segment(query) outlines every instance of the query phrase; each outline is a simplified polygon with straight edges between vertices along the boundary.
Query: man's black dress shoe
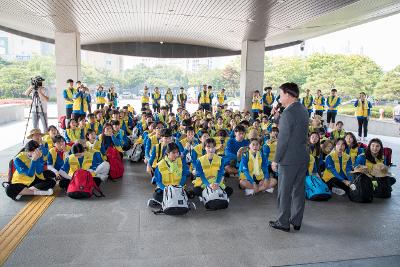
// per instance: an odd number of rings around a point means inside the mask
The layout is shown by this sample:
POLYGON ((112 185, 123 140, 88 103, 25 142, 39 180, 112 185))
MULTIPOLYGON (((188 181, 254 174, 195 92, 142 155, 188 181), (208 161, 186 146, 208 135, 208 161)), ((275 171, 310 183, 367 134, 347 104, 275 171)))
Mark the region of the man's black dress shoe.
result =
POLYGON ((288 228, 286 228, 280 225, 281 224, 277 221, 269 221, 269 226, 278 230, 284 231, 286 232, 290 232, 290 227, 288 228))
POLYGON ((302 226, 298 226, 293 224, 292 223, 294 230, 299 231, 301 227, 302 226))

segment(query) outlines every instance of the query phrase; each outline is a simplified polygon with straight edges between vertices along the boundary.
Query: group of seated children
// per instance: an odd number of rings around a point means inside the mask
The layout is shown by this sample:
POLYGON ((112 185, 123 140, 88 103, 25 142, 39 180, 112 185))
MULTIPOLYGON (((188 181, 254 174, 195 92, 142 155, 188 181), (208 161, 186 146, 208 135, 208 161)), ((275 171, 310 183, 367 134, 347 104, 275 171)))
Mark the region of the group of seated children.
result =
MULTIPOLYGON (((75 170, 82 169, 89 171, 98 185, 106 180, 112 167, 107 157, 108 149, 114 148, 123 154, 141 145, 143 151, 143 159, 148 173, 154 186, 154 199, 161 203, 164 188, 169 185, 179 185, 185 187, 189 197, 200 196, 205 187, 222 188, 230 196, 233 192, 233 188, 226 185, 226 178, 237 175, 239 187, 247 195, 252 195, 262 192, 272 192, 277 184, 278 174, 272 170, 271 166, 279 138, 279 126, 261 112, 254 119, 249 112, 232 111, 222 104, 215 112, 199 110, 192 114, 180 107, 175 115, 168 107, 161 107, 160 113, 154 113, 145 105, 137 118, 130 107, 124 107, 120 110, 105 107, 77 120, 72 119, 68 121, 68 126, 63 135, 53 126, 49 127, 48 132, 44 135, 37 129, 32 130, 28 138, 31 139, 13 160, 15 170, 6 189, 7 195, 13 199, 17 199, 24 195, 51 195, 57 180, 61 188, 67 189, 75 170)), ((322 178, 333 192, 340 194, 348 192, 354 168, 361 165, 365 166, 371 171, 376 164, 385 163, 382 141, 373 138, 365 149, 359 145, 353 133, 344 131, 342 122, 337 122, 334 130, 328 134, 321 117, 317 115, 310 121, 309 134, 310 164, 308 174, 322 178)), ((392 185, 396 179, 391 178, 392 185)))

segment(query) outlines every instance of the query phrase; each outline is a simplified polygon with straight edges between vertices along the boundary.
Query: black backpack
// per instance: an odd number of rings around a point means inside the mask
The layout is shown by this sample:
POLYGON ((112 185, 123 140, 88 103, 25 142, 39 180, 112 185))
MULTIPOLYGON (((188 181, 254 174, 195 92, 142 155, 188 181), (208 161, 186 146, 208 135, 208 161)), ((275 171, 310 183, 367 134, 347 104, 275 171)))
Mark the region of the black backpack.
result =
POLYGON ((391 196, 392 187, 389 179, 391 179, 389 177, 375 178, 375 177, 371 180, 377 183, 377 186, 375 187, 373 192, 373 196, 377 198, 390 198, 391 196))
POLYGON ((355 173, 353 179, 350 186, 349 195, 349 199, 354 202, 365 203, 371 203, 373 200, 373 185, 371 179, 367 175, 360 173, 355 173), (354 190, 350 188, 355 187, 354 190))

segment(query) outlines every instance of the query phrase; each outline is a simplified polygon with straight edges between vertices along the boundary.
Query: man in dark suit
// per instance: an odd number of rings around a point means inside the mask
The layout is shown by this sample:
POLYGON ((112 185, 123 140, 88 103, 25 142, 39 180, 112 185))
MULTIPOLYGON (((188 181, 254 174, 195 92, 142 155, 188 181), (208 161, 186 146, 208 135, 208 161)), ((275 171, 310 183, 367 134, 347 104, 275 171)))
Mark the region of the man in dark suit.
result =
POLYGON ((286 83, 281 85, 280 90, 280 101, 285 108, 279 120, 279 132, 278 141, 275 158, 271 166, 274 171, 278 171, 278 220, 269 222, 270 226, 276 229, 290 232, 290 224, 292 224, 295 230, 300 230, 303 216, 305 201, 305 194, 304 183, 309 160, 309 154, 307 146, 309 121, 307 109, 299 102, 299 89, 296 83, 286 83))

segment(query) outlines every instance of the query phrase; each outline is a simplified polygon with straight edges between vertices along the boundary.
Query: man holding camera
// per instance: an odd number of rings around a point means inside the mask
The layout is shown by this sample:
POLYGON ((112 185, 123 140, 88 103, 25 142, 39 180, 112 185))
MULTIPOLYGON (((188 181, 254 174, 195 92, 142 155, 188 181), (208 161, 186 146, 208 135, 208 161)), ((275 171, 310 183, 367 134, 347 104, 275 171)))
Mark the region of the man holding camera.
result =
POLYGON ((39 128, 39 120, 41 120, 44 132, 47 132, 47 106, 49 99, 49 93, 47 88, 45 88, 43 83, 44 79, 40 77, 36 77, 29 88, 25 91, 25 95, 30 96, 37 90, 38 96, 39 94, 40 103, 33 103, 32 108, 32 115, 33 127, 34 129, 39 128), (35 84, 37 86, 34 86, 34 82, 35 84))

